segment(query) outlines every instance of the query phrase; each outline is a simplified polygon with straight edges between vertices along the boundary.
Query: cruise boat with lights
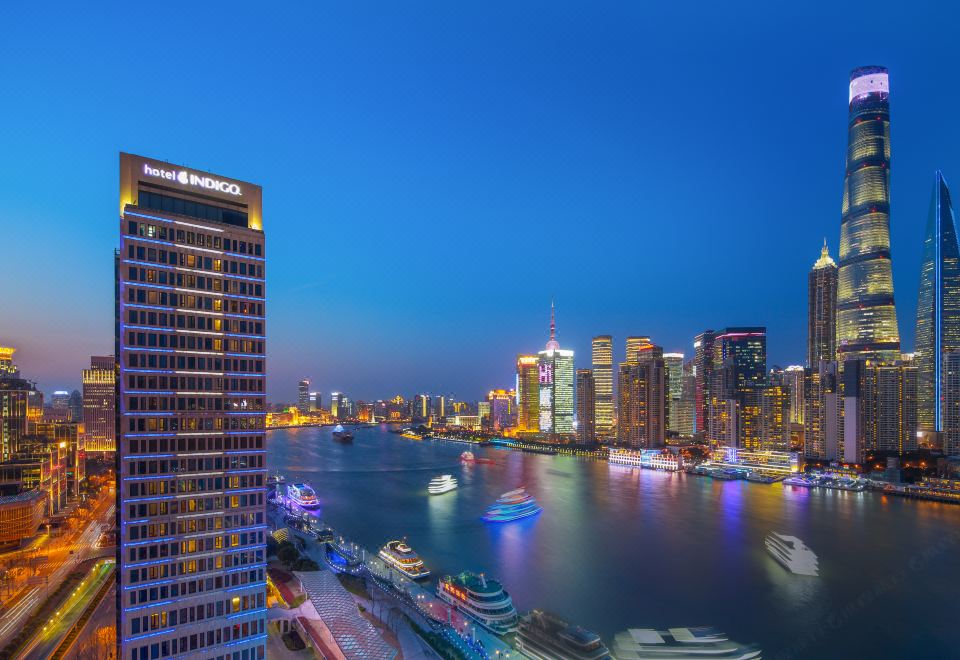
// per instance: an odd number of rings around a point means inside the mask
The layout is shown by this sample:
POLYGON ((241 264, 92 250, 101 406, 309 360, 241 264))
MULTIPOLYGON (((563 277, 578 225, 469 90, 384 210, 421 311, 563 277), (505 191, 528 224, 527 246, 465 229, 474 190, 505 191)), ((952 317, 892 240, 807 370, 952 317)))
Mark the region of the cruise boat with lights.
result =
POLYGON ((389 542, 380 549, 379 556, 387 565, 399 571, 411 579, 421 579, 430 575, 430 571, 426 569, 424 563, 405 541, 395 540, 389 542))
POLYGON ((353 434, 349 431, 345 429, 342 425, 338 424, 334 429, 332 434, 334 440, 344 443, 351 443, 353 440, 353 434))
POLYGON ((766 537, 765 544, 768 551, 778 562, 793 573, 798 575, 819 576, 818 559, 814 552, 796 537, 773 532, 766 537))
POLYGON ((462 453, 460 457, 461 462, 466 463, 470 463, 476 460, 475 456, 472 451, 467 450, 462 453))
POLYGON ((597 634, 566 622, 557 616, 541 610, 533 610, 520 618, 515 647, 526 656, 535 660, 552 660, 559 658, 574 660, 612 660, 610 652, 597 634))
POLYGON ((488 508, 482 518, 489 522, 508 522, 536 515, 543 511, 536 502, 534 498, 522 487, 503 494, 495 503, 488 508))
POLYGON ((483 574, 465 572, 455 576, 444 576, 438 583, 437 594, 440 599, 453 606, 488 630, 498 635, 504 635, 517 630, 518 616, 511 598, 498 581, 486 578, 483 574))
POLYGON ((432 495, 437 495, 446 493, 456 489, 458 485, 456 478, 449 474, 444 475, 433 478, 428 485, 428 492, 432 495))
POLYGON ((313 508, 319 506, 319 501, 314 490, 308 484, 302 483, 296 483, 287 485, 287 498, 292 502, 304 508, 313 508))
POLYGON ((674 660, 695 660, 709 658, 721 660, 759 660, 762 651, 754 646, 742 645, 728 639, 724 633, 708 627, 695 627, 693 628, 671 628, 665 631, 660 631, 653 629, 631 629, 617 634, 614 640, 613 653, 617 660, 649 660, 667 658, 674 660))

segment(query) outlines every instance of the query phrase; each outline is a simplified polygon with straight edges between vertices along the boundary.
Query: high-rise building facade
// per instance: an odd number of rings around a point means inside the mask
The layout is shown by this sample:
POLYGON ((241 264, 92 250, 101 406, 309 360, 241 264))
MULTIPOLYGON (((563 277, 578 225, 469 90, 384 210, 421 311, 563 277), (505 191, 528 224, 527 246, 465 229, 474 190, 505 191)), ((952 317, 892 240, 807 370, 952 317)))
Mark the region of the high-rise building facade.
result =
POLYGON ((603 335, 592 338, 592 365, 594 388, 595 424, 595 433, 598 440, 610 440, 613 434, 615 411, 613 388, 613 350, 612 337, 608 335, 603 335))
POLYGON ((890 162, 889 76, 885 67, 869 66, 855 69, 851 73, 849 91, 848 145, 843 193, 837 300, 837 349, 840 360, 867 358, 894 360, 899 358, 900 342, 894 302, 889 229, 890 195, 890 162))
POLYGON ((842 460, 849 463, 862 463, 867 452, 876 451, 900 454, 917 450, 917 367, 906 363, 892 363, 870 360, 846 360, 843 365, 842 379, 844 424, 842 460))
POLYGON ((309 379, 301 379, 298 384, 298 395, 297 408, 300 414, 305 414, 309 412, 310 408, 310 383, 309 379))
POLYGON ((544 350, 538 353, 539 407, 539 432, 551 436, 573 436, 575 429, 574 425, 575 409, 574 388, 575 390, 574 351, 561 349, 556 337, 556 329, 554 309, 551 304, 550 338, 544 350))
POLYGON ((719 446, 754 448, 760 444, 760 421, 762 395, 761 391, 766 385, 766 332, 764 327, 731 327, 715 333, 712 338, 712 355, 710 366, 709 399, 705 402, 706 438, 711 444, 719 446))
POLYGON ((804 422, 804 400, 805 368, 799 365, 790 365, 785 368, 782 373, 781 382, 789 398, 789 423, 802 425, 804 422))
POLYGON ((500 431, 504 429, 512 427, 514 424, 516 408, 516 392, 511 390, 499 389, 489 391, 487 399, 490 406, 490 428, 495 431, 500 431))
POLYGON ((695 417, 696 383, 694 360, 692 359, 684 362, 682 381, 682 385, 678 416, 679 416, 679 426, 678 430, 681 436, 688 437, 692 437, 695 432, 695 417))
POLYGON ((597 438, 596 425, 595 377, 592 369, 577 369, 576 374, 576 407, 577 425, 576 432, 578 442, 583 444, 595 442, 597 438))
POLYGON ((643 350, 649 350, 653 345, 649 336, 632 336, 625 339, 625 361, 631 364, 636 363, 639 358, 639 352, 643 350))
POLYGON ((830 256, 825 239, 820 258, 815 263, 808 276, 808 325, 807 366, 816 367, 820 360, 832 361, 836 360, 836 334, 838 269, 834 261, 830 256))
POLYGON ((960 252, 949 190, 941 174, 938 170, 930 207, 923 250, 916 324, 916 340, 915 361, 918 368, 918 420, 921 430, 943 431, 943 406, 944 355, 960 349, 960 252))
POLYGON ((710 399, 710 386, 712 379, 713 344, 715 337, 714 331, 707 330, 695 337, 694 342, 694 352, 693 373, 695 380, 695 392, 694 411, 695 415, 694 428, 696 433, 706 432, 707 420, 707 406, 710 399))
POLYGON ((960 351, 953 351, 944 355, 944 381, 943 390, 944 394, 943 417, 943 451, 946 456, 953 457, 960 457, 960 351))
POLYGON ((519 432, 534 433, 539 432, 539 358, 534 355, 518 355, 516 362, 516 382, 518 417, 517 428, 519 432))
POLYGON ((119 659, 266 657, 266 563, 265 328, 265 257, 260 186, 143 157, 120 154, 120 247, 117 264, 117 338, 119 374, 117 617, 119 659))
POLYGON ((116 452, 116 436, 115 432, 116 414, 116 390, 115 361, 113 356, 92 356, 91 367, 82 371, 82 418, 84 426, 86 452, 116 452))
POLYGON ((663 359, 665 364, 668 389, 668 415, 667 430, 679 434, 681 425, 681 401, 683 385, 684 353, 663 353, 663 359))
POLYGON ((667 419, 667 396, 666 369, 663 358, 662 348, 651 344, 645 349, 636 353, 636 360, 620 363, 618 375, 618 422, 617 429, 618 443, 637 449, 662 447, 665 443, 667 419))

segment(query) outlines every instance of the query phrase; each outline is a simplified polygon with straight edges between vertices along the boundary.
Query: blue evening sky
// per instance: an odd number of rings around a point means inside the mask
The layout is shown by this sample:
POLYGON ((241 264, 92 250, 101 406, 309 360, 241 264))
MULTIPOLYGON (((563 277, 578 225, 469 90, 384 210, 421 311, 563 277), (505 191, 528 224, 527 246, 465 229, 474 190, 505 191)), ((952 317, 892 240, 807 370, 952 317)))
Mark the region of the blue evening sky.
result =
POLYGON ((770 365, 803 362, 806 336, 806 277, 825 235, 837 255, 845 151, 848 73, 857 65, 882 64, 891 69, 893 184, 892 233, 896 296, 904 348, 912 348, 921 245, 935 168, 942 168, 949 183, 960 182, 960 74, 955 3, 872 2, 424 2, 122 3, 110 8, 102 3, 8 3, 0 47, 0 225, 3 231, 0 344, 17 345, 20 368, 45 390, 76 387, 89 355, 112 352, 112 250, 117 244, 117 152, 127 150, 263 184, 267 241, 269 390, 272 399, 292 399, 298 377, 309 376, 320 391, 341 390, 365 399, 425 391, 475 399, 492 387, 512 385, 515 353, 539 350, 546 341, 550 296, 557 298, 558 339, 587 366, 591 335, 613 333, 619 361, 627 334, 648 334, 667 349, 689 352, 695 332, 745 323, 768 326, 770 365))

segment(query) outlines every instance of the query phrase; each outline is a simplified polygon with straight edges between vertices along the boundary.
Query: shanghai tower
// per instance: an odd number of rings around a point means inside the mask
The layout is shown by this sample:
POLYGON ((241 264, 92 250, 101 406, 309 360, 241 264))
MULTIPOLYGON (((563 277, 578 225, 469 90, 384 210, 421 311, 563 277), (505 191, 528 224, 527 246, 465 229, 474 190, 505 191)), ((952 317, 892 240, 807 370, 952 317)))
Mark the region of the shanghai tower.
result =
POLYGON ((918 368, 918 420, 921 430, 943 431, 942 417, 943 385, 943 361, 946 354, 960 349, 960 252, 949 191, 942 175, 938 170, 933 192, 923 248, 916 327, 916 361, 918 368))
POLYGON ((900 359, 900 343, 894 303, 889 231, 890 135, 889 108, 889 80, 886 68, 877 66, 855 68, 851 73, 849 89, 848 147, 843 191, 837 309, 837 350, 839 360, 870 358, 884 360, 900 359))

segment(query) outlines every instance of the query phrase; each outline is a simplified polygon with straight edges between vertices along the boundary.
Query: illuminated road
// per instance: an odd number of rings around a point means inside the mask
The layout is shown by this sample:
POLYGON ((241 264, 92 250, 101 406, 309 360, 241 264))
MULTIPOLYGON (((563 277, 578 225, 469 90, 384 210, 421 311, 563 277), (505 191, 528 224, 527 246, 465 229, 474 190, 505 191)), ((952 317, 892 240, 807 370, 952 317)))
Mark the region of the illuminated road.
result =
POLYGON ((30 660, 43 660, 51 655, 65 635, 72 629, 91 600, 106 580, 113 580, 113 570, 114 566, 112 562, 103 562, 96 565, 85 577, 82 583, 75 588, 38 634, 18 656, 30 660))
POLYGON ((4 645, 19 631, 35 609, 80 563, 91 557, 113 555, 113 549, 98 549, 97 543, 103 531, 111 529, 114 523, 114 495, 112 489, 104 488, 91 512, 77 515, 82 526, 59 537, 46 537, 36 544, 36 552, 46 560, 37 567, 35 576, 30 568, 22 571, 14 588, 22 590, 19 595, 9 600, 14 604, 0 614, 0 646, 4 645))

